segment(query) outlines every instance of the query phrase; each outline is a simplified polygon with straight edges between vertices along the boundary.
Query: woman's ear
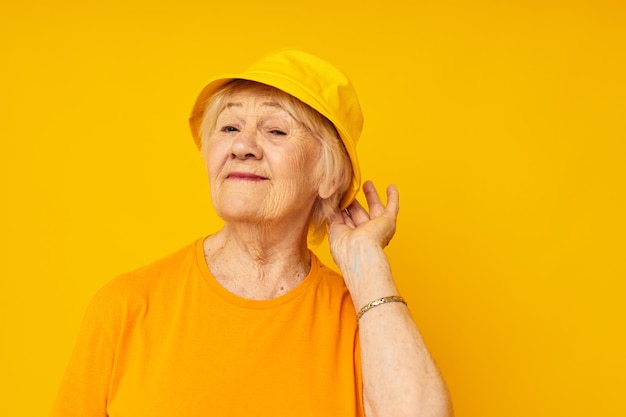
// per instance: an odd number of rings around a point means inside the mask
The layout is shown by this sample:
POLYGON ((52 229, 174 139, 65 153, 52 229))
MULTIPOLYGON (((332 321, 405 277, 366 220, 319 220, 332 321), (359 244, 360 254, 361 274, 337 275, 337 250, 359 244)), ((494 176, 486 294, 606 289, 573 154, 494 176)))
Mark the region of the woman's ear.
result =
POLYGON ((341 183, 340 178, 331 178, 330 179, 328 175, 324 175, 321 181, 320 180, 320 185, 318 189, 318 194, 321 199, 326 199, 332 197, 338 189, 341 183))
POLYGON ((341 164, 337 155, 332 153, 333 151, 328 147, 323 147, 322 153, 318 161, 316 169, 316 173, 318 180, 318 195, 323 201, 335 195, 345 182, 347 173, 346 170, 339 169, 341 164))

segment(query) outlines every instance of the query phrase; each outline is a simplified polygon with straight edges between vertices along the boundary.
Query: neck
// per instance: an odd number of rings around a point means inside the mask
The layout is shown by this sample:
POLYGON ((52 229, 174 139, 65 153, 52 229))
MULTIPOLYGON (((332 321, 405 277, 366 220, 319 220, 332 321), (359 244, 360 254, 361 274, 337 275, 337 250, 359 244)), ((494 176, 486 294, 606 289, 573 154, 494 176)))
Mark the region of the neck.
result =
POLYGON ((269 299, 277 297, 290 291, 306 278, 310 269, 310 254, 307 247, 307 230, 292 231, 288 233, 276 233, 275 228, 259 225, 236 225, 227 223, 223 229, 205 240, 204 249, 207 264, 216 280, 229 291, 244 298, 255 299, 269 299))

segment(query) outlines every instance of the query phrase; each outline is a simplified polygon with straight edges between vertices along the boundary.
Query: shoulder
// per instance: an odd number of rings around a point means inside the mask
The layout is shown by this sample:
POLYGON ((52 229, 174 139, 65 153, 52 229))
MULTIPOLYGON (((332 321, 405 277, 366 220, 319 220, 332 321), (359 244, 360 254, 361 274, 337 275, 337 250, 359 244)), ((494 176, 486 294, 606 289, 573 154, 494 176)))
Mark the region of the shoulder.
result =
POLYGON ((148 300, 160 296, 167 296, 168 292, 180 285, 180 281, 188 278, 193 272, 198 270, 197 261, 197 247, 202 244, 200 239, 162 258, 151 263, 113 278, 96 292, 91 301, 91 308, 105 312, 113 310, 140 308, 147 306, 148 300))
POLYGON ((348 338, 353 337, 357 327, 355 307, 348 289, 341 274, 332 268, 326 265, 316 256, 312 255, 311 267, 316 269, 318 276, 317 284, 315 290, 315 314, 316 322, 326 323, 328 332, 338 332, 345 333, 348 338))
POLYGON ((326 265, 311 251, 311 267, 315 269, 315 273, 319 275, 319 286, 318 290, 328 294, 332 298, 336 299, 342 303, 346 303, 351 306, 353 304, 348 290, 341 274, 332 268, 326 265))
POLYGON ((345 285, 342 276, 334 269, 326 265, 322 261, 314 252, 310 250, 311 260, 311 264, 312 272, 319 275, 322 281, 330 285, 343 287, 345 285))

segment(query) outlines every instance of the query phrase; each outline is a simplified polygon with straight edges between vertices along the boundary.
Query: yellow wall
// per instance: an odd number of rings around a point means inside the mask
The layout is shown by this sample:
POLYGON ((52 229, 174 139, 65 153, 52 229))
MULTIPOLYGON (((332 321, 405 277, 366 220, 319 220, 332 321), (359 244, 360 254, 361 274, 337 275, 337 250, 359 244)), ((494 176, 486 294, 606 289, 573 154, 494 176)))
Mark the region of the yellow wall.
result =
POLYGON ((120 0, 98 1, 5 1, 0 10, 1 135, 3 270, 0 286, 0 416, 45 416, 53 398, 83 311, 92 293, 113 276, 158 258, 219 227, 219 221, 211 212, 203 168, 187 130, 186 119, 196 94, 210 75, 241 68, 271 48, 300 47, 329 60, 350 74, 361 96, 367 122, 360 148, 364 176, 382 185, 394 181, 400 188, 402 205, 398 234, 388 250, 400 286, 451 388, 458 416, 550 416, 625 415, 625 266, 626 15, 623 1, 482 0, 466 1, 250 1, 237 2, 120 0))

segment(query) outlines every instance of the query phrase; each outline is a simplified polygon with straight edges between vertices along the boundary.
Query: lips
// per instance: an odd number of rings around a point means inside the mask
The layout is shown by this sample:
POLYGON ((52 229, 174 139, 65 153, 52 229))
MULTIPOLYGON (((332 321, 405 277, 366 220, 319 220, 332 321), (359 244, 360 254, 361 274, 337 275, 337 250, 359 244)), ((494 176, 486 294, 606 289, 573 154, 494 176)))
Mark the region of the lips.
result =
POLYGON ((226 179, 236 180, 251 181, 259 181, 268 180, 268 178, 263 176, 258 175, 253 173, 241 172, 230 172, 226 177, 226 179))

